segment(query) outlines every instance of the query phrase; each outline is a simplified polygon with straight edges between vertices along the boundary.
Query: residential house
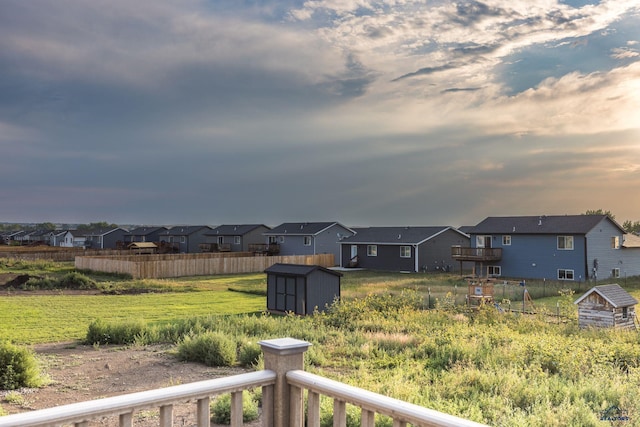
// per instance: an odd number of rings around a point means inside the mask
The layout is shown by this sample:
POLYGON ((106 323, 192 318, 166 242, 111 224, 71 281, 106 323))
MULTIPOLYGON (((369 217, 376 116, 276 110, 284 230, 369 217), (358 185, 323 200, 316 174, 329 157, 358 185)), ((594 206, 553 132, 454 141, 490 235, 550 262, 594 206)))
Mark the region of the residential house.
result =
POLYGON ((56 230, 51 233, 50 238, 49 244, 52 246, 57 247, 63 246, 64 238, 67 231, 68 230, 56 230))
POLYGON ((21 240, 21 236, 25 235, 25 230, 17 230, 13 231, 8 231, 3 233, 2 236, 4 243, 8 245, 16 245, 20 244, 21 240))
POLYGON ((595 327, 630 329, 636 329, 635 320, 636 322, 635 305, 639 302, 616 283, 596 286, 592 288, 574 302, 578 307, 578 324, 580 328, 595 327))
POLYGON ((470 245, 469 236, 450 226, 399 226, 395 227, 373 227, 356 229, 357 234, 344 238, 341 242, 341 267, 357 267, 375 270, 416 272, 437 271, 459 271, 460 267, 453 260, 451 250, 452 246, 468 247, 470 245))
POLYGON ((203 251, 218 251, 241 252, 253 252, 256 245, 264 246, 264 233, 272 228, 262 224, 249 224, 227 225, 229 224, 216 227, 211 231, 206 233, 207 241, 206 245, 203 245, 203 251))
POLYGON ((174 226, 165 231, 160 232, 158 236, 160 240, 160 246, 168 245, 175 248, 176 251, 182 253, 197 253, 201 252, 200 245, 206 243, 207 238, 206 234, 211 232, 212 227, 205 225, 194 225, 190 226, 174 226))
POLYGON ((575 281, 596 280, 636 275, 640 274, 640 244, 630 235, 626 235, 624 229, 607 215, 565 215, 563 216, 536 216, 488 217, 470 230, 471 248, 467 250, 453 249, 455 259, 475 262, 476 275, 484 276, 497 276, 575 281))
POLYGON ((130 243, 139 242, 152 242, 152 243, 160 241, 160 234, 167 231, 169 227, 159 226, 141 226, 127 232, 124 236, 124 246, 128 246, 130 243))
POLYGON ((85 248, 85 243, 86 237, 83 232, 76 230, 66 230, 63 235, 62 240, 59 245, 63 247, 68 247, 85 248))
POLYGON ((279 255, 304 255, 333 254, 337 265, 340 259, 340 241, 344 238, 356 234, 353 230, 337 222, 299 222, 295 223, 284 223, 262 234, 266 236, 268 244, 279 244, 279 255))
POLYGON ((84 236, 84 246, 88 249, 114 249, 118 248, 120 242, 122 242, 126 233, 129 233, 126 229, 119 227, 110 227, 106 228, 97 228, 81 232, 84 236))

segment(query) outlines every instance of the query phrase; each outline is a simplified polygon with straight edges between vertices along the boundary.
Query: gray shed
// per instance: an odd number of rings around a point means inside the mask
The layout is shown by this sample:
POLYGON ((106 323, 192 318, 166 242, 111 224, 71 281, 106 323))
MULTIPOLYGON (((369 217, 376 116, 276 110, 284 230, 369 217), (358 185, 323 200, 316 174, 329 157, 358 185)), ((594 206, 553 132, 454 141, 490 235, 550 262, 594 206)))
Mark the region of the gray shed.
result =
POLYGON ((312 314, 315 310, 322 311, 340 297, 340 287, 341 273, 316 265, 285 264, 277 263, 266 269, 267 279, 267 310, 271 312, 278 312, 283 313, 290 312, 300 315, 312 314))
POLYGON ((596 286, 592 288, 574 302, 578 307, 578 323, 580 328, 595 327, 604 327, 611 328, 632 329, 636 329, 635 322, 636 318, 635 307, 638 301, 617 284, 610 284, 596 286))

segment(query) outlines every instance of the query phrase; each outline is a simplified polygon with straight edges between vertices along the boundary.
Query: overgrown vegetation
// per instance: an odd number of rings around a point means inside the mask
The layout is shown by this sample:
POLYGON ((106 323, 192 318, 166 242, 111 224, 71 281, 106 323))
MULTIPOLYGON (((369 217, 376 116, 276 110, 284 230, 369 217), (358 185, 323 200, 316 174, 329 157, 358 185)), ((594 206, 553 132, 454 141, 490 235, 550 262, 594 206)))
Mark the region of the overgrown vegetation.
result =
MULTIPOLYGON (((212 362, 226 366, 235 356, 236 364, 243 344, 264 339, 288 336, 309 341, 313 344, 305 355, 308 370, 387 395, 441 411, 493 425, 549 426, 554 425, 597 426, 602 412, 613 405, 632 414, 640 412, 640 404, 636 398, 640 380, 640 343, 637 333, 608 330, 579 330, 575 323, 549 323, 546 317, 501 313, 490 305, 471 313, 462 313, 453 306, 427 311, 421 309, 421 296, 410 290, 392 297, 385 295, 371 295, 335 303, 328 312, 303 318, 292 316, 249 315, 195 318, 158 325, 148 324, 138 336, 155 337, 177 343, 179 353, 189 354, 189 359, 211 364, 208 353, 223 347, 228 354, 226 360, 212 362)), ((331 414, 323 413, 323 425, 331 425, 331 414)), ((359 425, 357 410, 352 411, 353 425, 359 425)), ((389 421, 381 418, 376 425, 388 425, 389 421)))
POLYGON ((46 383, 46 377, 42 375, 38 362, 34 354, 26 348, 17 346, 7 342, 0 342, 0 390, 13 390, 25 387, 40 387, 46 383))

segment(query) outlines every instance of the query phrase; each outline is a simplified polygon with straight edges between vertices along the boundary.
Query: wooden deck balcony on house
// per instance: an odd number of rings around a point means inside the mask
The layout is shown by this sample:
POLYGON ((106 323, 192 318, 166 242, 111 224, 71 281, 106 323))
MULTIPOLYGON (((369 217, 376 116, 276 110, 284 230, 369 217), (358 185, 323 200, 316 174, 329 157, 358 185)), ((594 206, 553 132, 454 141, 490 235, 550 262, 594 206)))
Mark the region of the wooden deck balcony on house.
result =
POLYGON ((248 245, 248 251, 255 254, 268 255, 275 255, 279 254, 280 250, 280 245, 276 243, 263 244, 261 243, 254 243, 248 245))
POLYGON ((135 411, 159 408, 161 427, 173 427, 173 404, 193 401, 196 406, 198 427, 210 427, 210 398, 215 395, 231 393, 231 427, 243 426, 242 401, 243 391, 262 387, 262 427, 320 427, 320 395, 334 399, 334 426, 346 426, 346 404, 361 408, 361 427, 374 427, 376 414, 388 415, 393 421, 393 426, 406 427, 409 423, 414 426, 480 427, 481 424, 395 399, 309 373, 303 370, 304 355, 310 343, 290 338, 279 338, 260 342, 263 352, 265 369, 260 371, 107 398, 86 402, 82 402, 14 415, 0 416, 0 427, 30 426, 35 427, 70 425, 77 427, 87 427, 90 420, 97 420, 107 417, 117 417, 120 427, 132 427, 135 411), (305 419, 305 393, 307 397, 305 419))
POLYGON ((498 261, 502 258, 502 248, 473 248, 469 247, 453 246, 451 251, 452 259, 460 261, 475 261, 479 262, 498 261))

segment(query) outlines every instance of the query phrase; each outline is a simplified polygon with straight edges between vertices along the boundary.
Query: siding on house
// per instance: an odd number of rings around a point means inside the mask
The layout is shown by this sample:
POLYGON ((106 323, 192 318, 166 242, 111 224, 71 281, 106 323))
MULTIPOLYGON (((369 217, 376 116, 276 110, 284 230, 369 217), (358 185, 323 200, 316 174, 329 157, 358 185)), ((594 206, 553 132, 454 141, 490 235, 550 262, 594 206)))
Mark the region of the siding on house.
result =
POLYGON ((221 225, 215 228, 210 232, 206 233, 207 239, 207 243, 213 243, 228 244, 232 252, 248 252, 250 244, 264 243, 264 233, 270 230, 268 226, 261 224, 239 224, 237 225, 221 225))
POLYGON ((476 269, 483 268, 478 274, 486 275, 488 266, 494 271, 499 266, 501 276, 510 277, 581 281, 592 279, 605 279, 613 277, 616 270, 621 275, 640 275, 640 248, 626 248, 622 245, 625 235, 623 229, 606 215, 567 215, 562 216, 490 217, 469 230, 472 247, 489 247, 502 249, 502 257, 499 261, 476 264, 476 269), (561 249, 558 243, 559 237, 573 239, 573 249, 561 249), (621 243, 615 249, 611 243, 616 240, 621 243))
POLYGON ((373 227, 356 229, 357 234, 343 239, 341 243, 341 265, 345 267, 349 266, 354 252, 357 252, 357 267, 387 271, 407 271, 411 272, 440 270, 444 268, 450 271, 460 271, 459 263, 453 260, 451 253, 451 246, 469 246, 469 239, 467 235, 449 226, 411 226, 409 227, 373 227), (377 255, 373 255, 369 249, 374 245, 377 255))

